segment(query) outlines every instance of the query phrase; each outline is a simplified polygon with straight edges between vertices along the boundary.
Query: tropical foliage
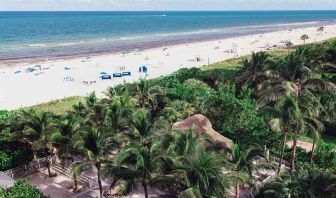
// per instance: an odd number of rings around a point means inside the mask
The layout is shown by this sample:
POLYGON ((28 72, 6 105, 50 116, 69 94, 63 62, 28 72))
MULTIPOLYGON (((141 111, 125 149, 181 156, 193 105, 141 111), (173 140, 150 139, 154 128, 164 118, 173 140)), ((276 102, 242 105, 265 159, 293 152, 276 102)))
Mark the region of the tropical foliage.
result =
POLYGON ((144 188, 145 198, 149 196, 149 188, 158 188, 170 197, 227 197, 230 192, 239 195, 242 184, 250 184, 253 194, 259 194, 258 182, 254 173, 264 170, 278 172, 276 179, 265 185, 265 189, 260 191, 259 196, 272 197, 331 197, 336 195, 334 190, 336 158, 335 148, 320 142, 326 133, 331 137, 335 136, 336 121, 336 42, 325 43, 295 48, 290 42, 286 44, 287 50, 278 57, 265 52, 254 53, 241 61, 239 69, 202 69, 198 68, 184 69, 167 76, 152 80, 142 79, 133 84, 124 84, 107 89, 103 98, 99 98, 94 92, 88 95, 63 114, 59 114, 31 109, 12 112, 0 112, 1 143, 0 148, 0 169, 5 170, 28 162, 34 158, 56 154, 63 164, 71 163, 71 177, 74 182, 74 190, 77 191, 77 176, 88 170, 94 170, 101 198, 105 190, 103 181, 110 182, 109 192, 111 196, 124 195, 136 187, 144 188), (224 148, 208 136, 197 134, 195 127, 185 132, 172 130, 172 124, 176 122, 199 113, 208 117, 216 131, 233 140, 235 144, 232 148, 224 148), (313 145, 312 151, 308 152, 298 147, 299 136, 311 136, 313 145), (23 153, 18 149, 8 145, 17 145, 20 149, 24 148, 23 153), (288 140, 293 142, 291 148, 287 147, 288 140), (289 167, 283 169, 283 164, 288 165, 290 161, 289 167))

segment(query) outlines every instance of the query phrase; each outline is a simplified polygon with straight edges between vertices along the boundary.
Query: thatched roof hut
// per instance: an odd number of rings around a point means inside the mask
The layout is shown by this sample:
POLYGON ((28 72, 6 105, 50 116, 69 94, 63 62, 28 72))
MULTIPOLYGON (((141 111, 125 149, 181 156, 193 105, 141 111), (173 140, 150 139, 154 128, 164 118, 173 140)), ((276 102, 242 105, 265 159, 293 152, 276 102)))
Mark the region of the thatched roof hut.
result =
POLYGON ((232 140, 229 139, 223 136, 212 128, 212 125, 208 118, 200 114, 197 114, 179 122, 174 123, 172 127, 173 129, 177 129, 181 130, 186 133, 189 132, 190 128, 195 127, 195 132, 199 135, 204 133, 211 137, 215 143, 219 143, 223 144, 228 148, 232 148, 233 144, 232 140))

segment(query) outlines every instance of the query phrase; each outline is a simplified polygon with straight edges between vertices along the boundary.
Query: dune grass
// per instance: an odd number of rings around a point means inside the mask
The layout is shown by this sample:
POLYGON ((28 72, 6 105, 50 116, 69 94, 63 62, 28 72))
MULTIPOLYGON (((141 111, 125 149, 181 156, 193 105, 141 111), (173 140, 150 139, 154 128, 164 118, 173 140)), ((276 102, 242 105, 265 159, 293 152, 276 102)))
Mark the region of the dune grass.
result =
POLYGON ((72 110, 73 106, 73 105, 77 104, 81 101, 84 101, 84 98, 80 96, 72 96, 74 97, 69 97, 62 99, 49 102, 41 104, 26 108, 23 108, 24 110, 31 109, 38 111, 49 111, 58 115, 60 115, 72 110))

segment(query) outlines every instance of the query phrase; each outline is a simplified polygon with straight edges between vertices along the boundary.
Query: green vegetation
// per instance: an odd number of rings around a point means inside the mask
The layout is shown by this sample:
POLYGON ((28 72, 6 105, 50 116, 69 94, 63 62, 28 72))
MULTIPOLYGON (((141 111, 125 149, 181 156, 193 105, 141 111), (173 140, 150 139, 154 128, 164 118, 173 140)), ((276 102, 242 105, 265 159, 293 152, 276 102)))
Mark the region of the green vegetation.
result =
POLYGON ((73 96, 75 97, 70 97, 59 100, 57 100, 50 102, 42 104, 37 105, 29 108, 24 108, 24 110, 31 109, 33 109, 40 112, 47 112, 45 111, 51 112, 58 115, 63 114, 67 112, 72 110, 73 105, 77 104, 81 101, 83 101, 83 98, 79 96, 73 96))
POLYGON ((21 198, 25 197, 30 198, 46 198, 43 194, 39 192, 37 188, 27 182, 22 180, 23 181, 19 181, 15 182, 14 186, 8 189, 4 189, 0 188, 0 198, 21 198))
MULTIPOLYGON (((226 197, 233 186, 237 197, 242 184, 249 184, 254 195, 262 197, 332 197, 336 195, 333 184, 336 171, 336 151, 332 142, 335 138, 336 124, 336 41, 294 48, 288 42, 287 49, 268 53, 261 52, 237 59, 230 60, 202 68, 182 69, 168 76, 152 80, 140 79, 137 83, 120 85, 107 89, 105 98, 98 98, 94 92, 84 98, 76 97, 54 102, 15 112, 1 112, 2 118, 0 125, 5 144, 11 141, 17 141, 29 145, 35 157, 50 155, 55 149, 62 162, 74 163, 71 169, 71 177, 74 182, 74 191, 77 190, 77 175, 89 168, 95 168, 102 198, 101 179, 115 178, 110 191, 117 195, 126 195, 136 186, 142 187, 148 198, 148 188, 155 187, 164 191, 171 197, 226 197), (208 117, 216 131, 234 141, 233 148, 227 148, 206 135, 197 135, 193 127, 188 133, 172 129, 172 124, 188 117, 199 113, 208 117), (277 178, 269 183, 261 190, 257 188, 254 173, 264 169, 278 173, 277 178), (312 151, 308 152, 297 146, 297 140, 308 138, 313 145, 312 151), (290 163, 290 171, 281 171, 281 165, 284 160, 290 163), (294 142, 290 149, 286 144, 289 139, 294 142), (279 161, 272 161, 273 157, 277 157, 279 161), (307 184, 310 179, 315 182, 307 184), (317 189, 325 189, 321 193, 317 189)), ((0 165, 6 168, 14 166, 12 162, 23 156, 12 156, 9 150, 0 154, 0 165)))

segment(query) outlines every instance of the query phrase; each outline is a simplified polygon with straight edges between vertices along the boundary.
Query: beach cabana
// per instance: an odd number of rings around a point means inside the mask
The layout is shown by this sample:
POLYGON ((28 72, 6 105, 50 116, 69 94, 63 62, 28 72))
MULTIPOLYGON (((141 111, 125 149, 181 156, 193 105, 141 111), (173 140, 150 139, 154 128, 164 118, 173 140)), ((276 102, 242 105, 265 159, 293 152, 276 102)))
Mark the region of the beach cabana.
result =
POLYGON ((231 149, 233 145, 233 141, 225 137, 219 133, 215 131, 212 127, 212 125, 208 118, 203 115, 199 114, 197 114, 179 122, 174 123, 172 127, 174 129, 182 130, 183 132, 188 133, 190 129, 190 128, 195 127, 195 131, 197 135, 205 134, 212 138, 212 140, 216 143, 222 144, 227 148, 231 149))
POLYGON ((14 179, 10 177, 6 174, 2 172, 0 172, 0 187, 5 188, 5 189, 8 188, 12 187, 14 185, 15 181, 14 179))

